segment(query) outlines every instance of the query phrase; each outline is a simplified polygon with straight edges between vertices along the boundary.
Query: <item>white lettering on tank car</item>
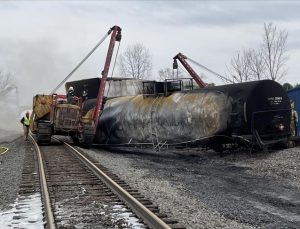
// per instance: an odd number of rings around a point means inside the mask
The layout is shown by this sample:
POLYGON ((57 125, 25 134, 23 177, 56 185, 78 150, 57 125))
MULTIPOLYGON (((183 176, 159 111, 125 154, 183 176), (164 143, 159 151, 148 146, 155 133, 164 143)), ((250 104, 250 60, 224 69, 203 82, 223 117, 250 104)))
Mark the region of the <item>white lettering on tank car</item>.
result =
POLYGON ((282 103, 282 97, 270 97, 266 99, 269 101, 270 105, 278 105, 282 103))

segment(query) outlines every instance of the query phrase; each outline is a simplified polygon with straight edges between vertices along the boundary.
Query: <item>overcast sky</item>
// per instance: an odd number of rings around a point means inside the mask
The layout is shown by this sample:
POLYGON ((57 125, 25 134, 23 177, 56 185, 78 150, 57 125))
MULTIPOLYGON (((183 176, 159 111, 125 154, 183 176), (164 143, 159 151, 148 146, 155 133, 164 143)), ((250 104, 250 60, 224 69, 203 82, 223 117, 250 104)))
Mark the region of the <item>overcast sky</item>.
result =
MULTIPOLYGON (((153 68, 152 74, 155 78, 159 69, 172 66, 172 57, 179 52, 183 53, 202 64, 221 74, 225 74, 227 65, 236 51, 245 48, 257 47, 262 39, 264 22, 272 22, 289 33, 287 44, 289 59, 287 64, 288 74, 282 82, 300 83, 298 72, 300 72, 300 3, 296 1, 267 1, 53 1, 0 1, 0 68, 14 73, 19 89, 21 104, 31 104, 32 96, 37 93, 50 93, 55 87, 105 34, 112 25, 119 25, 122 29, 121 51, 125 49, 127 45, 141 43, 149 49, 153 59, 153 68)), ((91 58, 71 79, 78 79, 99 76, 102 70, 109 39, 108 39, 91 58)), ((206 82, 213 82, 220 84, 221 82, 212 75, 195 66, 194 68, 200 75, 203 71, 207 76, 206 82)))

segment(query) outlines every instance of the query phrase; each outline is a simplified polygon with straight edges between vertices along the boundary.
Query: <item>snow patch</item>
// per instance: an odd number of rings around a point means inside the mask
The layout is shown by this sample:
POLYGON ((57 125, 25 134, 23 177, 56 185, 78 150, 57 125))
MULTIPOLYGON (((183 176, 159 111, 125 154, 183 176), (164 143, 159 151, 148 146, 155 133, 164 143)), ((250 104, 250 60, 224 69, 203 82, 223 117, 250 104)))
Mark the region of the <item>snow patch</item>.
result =
POLYGON ((113 213, 112 212, 112 217, 116 220, 123 220, 128 223, 127 224, 129 228, 140 229, 144 229, 145 227, 145 225, 138 222, 140 220, 136 217, 135 216, 131 216, 132 214, 132 212, 131 211, 127 211, 129 210, 123 206, 125 205, 114 205, 112 209, 117 212, 113 213))
POLYGON ((44 225, 42 211, 42 206, 41 197, 39 193, 35 193, 35 194, 27 196, 23 196, 19 195, 15 201, 11 206, 11 209, 0 213, 0 222, 1 228, 20 228, 43 229, 44 225))

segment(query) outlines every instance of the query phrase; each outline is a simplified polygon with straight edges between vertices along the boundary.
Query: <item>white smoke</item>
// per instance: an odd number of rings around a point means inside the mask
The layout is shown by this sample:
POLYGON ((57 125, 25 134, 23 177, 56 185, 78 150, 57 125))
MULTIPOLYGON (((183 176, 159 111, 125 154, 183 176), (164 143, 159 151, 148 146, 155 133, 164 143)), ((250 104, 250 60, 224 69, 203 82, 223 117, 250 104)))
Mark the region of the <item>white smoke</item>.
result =
POLYGON ((6 95, 6 96, 1 98, 0 101, 1 112, 0 113, 0 129, 17 131, 18 130, 22 130, 22 127, 19 119, 21 114, 20 114, 18 105, 18 99, 16 94, 15 91, 11 91, 11 92, 6 95))

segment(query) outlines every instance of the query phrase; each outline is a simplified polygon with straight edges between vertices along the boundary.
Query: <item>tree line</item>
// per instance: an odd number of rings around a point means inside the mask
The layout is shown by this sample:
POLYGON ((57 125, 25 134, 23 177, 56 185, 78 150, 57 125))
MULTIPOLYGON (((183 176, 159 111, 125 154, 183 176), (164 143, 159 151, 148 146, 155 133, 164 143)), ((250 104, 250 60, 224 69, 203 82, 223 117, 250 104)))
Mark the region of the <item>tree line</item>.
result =
POLYGON ((272 23, 264 24, 264 28, 262 40, 260 44, 256 48, 240 50, 233 56, 227 69, 228 71, 226 75, 227 77, 232 79, 235 82, 243 82, 255 80, 268 79, 279 81, 283 80, 287 73, 286 63, 288 59, 286 46, 287 44, 288 32, 284 30, 280 30, 272 23))
MULTIPOLYGON (((269 79, 277 81, 282 81, 287 73, 286 63, 288 59, 287 52, 287 44, 288 32, 284 30, 280 30, 272 23, 264 23, 262 40, 260 44, 258 44, 256 48, 238 50, 231 59, 229 65, 227 65, 227 71, 224 77, 232 82, 237 83, 256 80, 269 79)), ((139 44, 128 46, 126 50, 121 55, 119 62, 119 74, 123 76, 138 79, 147 79, 150 75, 152 68, 152 58, 148 49, 144 45, 139 43, 139 44)), ((159 79, 162 80, 174 77, 174 73, 172 69, 167 67, 161 69, 158 71, 159 79)), ((185 75, 184 71, 179 70, 178 75, 180 77, 185 75)))

